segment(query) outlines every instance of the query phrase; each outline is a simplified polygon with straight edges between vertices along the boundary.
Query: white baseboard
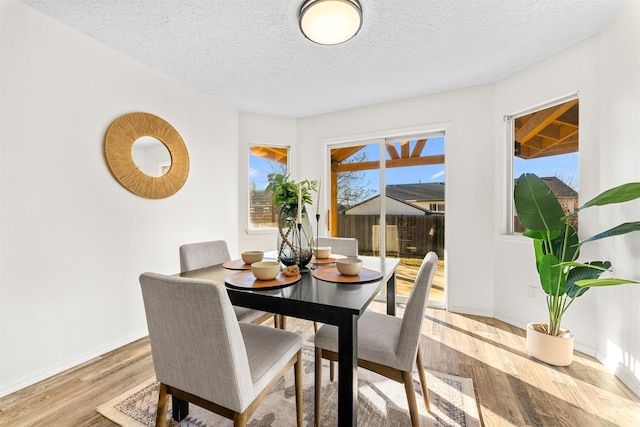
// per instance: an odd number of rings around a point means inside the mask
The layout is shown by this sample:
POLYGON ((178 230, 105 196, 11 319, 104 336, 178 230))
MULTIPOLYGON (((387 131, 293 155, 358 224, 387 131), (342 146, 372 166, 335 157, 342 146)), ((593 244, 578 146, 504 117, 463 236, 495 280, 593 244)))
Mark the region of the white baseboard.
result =
POLYGON ((66 362, 44 372, 37 373, 27 378, 22 379, 18 382, 0 388, 0 397, 3 397, 55 375, 75 367, 92 359, 98 357, 118 348, 142 338, 148 335, 148 332, 145 330, 121 339, 66 362))
MULTIPOLYGON (((626 386, 630 388, 635 395, 640 397, 640 379, 626 366, 618 362, 613 370, 613 374, 623 382, 626 386)), ((604 366, 609 366, 606 355, 599 353, 595 356, 604 366)))

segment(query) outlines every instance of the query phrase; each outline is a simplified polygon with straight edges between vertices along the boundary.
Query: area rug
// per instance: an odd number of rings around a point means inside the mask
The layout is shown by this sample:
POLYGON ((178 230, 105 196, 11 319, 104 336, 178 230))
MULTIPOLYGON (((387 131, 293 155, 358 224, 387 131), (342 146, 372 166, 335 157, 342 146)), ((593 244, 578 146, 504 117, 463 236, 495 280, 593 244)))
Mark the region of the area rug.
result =
MULTIPOLYGON (((427 384, 431 405, 431 414, 425 410, 418 374, 414 372, 414 382, 422 426, 429 427, 455 426, 460 427, 480 427, 479 416, 472 380, 427 370, 427 384)), ((359 369, 358 374, 359 391, 358 424, 362 426, 389 427, 411 426, 406 396, 403 385, 364 369, 359 369)), ((123 427, 150 427, 154 426, 158 392, 158 384, 153 377, 145 382, 97 408, 98 412, 123 427)), ((295 394, 293 368, 276 384, 248 422, 248 427, 285 426, 295 426, 295 394)), ((314 425, 314 347, 305 343, 303 350, 303 425, 314 425)), ((338 383, 329 381, 328 362, 324 360, 322 401, 321 410, 321 426, 337 426, 337 411, 338 383)), ((232 422, 190 403, 190 415, 180 423, 170 420, 171 408, 168 412, 167 427, 232 427, 232 422)))

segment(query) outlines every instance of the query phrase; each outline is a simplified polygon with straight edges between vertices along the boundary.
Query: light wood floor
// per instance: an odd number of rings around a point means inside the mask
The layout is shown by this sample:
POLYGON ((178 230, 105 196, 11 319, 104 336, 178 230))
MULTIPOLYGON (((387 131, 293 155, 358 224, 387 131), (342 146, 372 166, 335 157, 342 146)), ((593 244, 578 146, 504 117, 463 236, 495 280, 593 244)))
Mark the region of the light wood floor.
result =
MULTIPOLYGON (((396 270, 396 293, 400 296, 408 297, 414 284, 420 266, 406 265, 400 264, 396 270)), ((444 302, 444 265, 440 264, 435 273, 429 295, 429 300, 432 301, 444 302)))
MULTIPOLYGON (((640 399, 593 358, 577 353, 573 364, 566 368, 555 368, 530 359, 526 354, 524 331, 494 319, 454 314, 441 310, 428 309, 423 327, 422 345, 424 361, 428 368, 439 371, 472 378, 484 426, 557 426, 578 427, 601 426, 640 426, 640 399)), ((68 371, 0 399, 0 426, 110 426, 114 425, 95 411, 96 407, 154 375, 148 340, 142 339, 68 371)), ((311 339, 314 330, 311 322, 289 318, 287 328, 303 335, 305 339, 311 339)), ((374 302, 371 309, 384 310, 383 304, 374 302)))

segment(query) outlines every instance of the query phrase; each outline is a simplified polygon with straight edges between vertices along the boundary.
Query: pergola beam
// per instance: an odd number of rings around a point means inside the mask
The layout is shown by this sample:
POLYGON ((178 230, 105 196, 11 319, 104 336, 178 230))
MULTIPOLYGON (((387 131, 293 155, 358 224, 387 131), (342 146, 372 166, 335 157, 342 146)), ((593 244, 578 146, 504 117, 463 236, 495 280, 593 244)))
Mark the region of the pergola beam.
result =
POLYGON ((425 146, 427 141, 426 139, 419 139, 421 140, 417 140, 415 145, 411 154, 411 157, 420 157, 425 146))
MULTIPOLYGON (((391 168, 415 166, 445 164, 445 155, 432 155, 434 156, 416 157, 412 157, 386 160, 385 165, 386 168, 391 168)), ((335 164, 335 168, 336 172, 360 171, 367 170, 375 170, 380 168, 380 165, 378 161, 366 161, 368 162, 335 164)))
POLYGON ((565 113, 571 108, 578 103, 578 98, 553 107, 547 108, 536 113, 519 129, 516 131, 515 140, 524 145, 533 137, 550 124, 565 113))

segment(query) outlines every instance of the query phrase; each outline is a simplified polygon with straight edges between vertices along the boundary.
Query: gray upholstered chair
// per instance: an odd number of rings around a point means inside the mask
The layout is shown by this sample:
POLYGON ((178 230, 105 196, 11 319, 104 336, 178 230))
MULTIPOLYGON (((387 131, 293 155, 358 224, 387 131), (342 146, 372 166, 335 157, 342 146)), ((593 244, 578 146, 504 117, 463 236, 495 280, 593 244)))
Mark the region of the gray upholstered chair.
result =
POLYGON ((244 426, 263 398, 287 369, 294 365, 296 395, 297 425, 302 426, 302 362, 301 357, 302 338, 295 333, 259 325, 238 322, 225 287, 215 282, 149 273, 143 273, 140 279, 156 377, 160 384, 156 426, 166 426, 168 396, 173 396, 219 414, 234 421, 234 426, 244 426))
MULTIPOLYGON (((382 314, 367 310, 360 318, 358 324, 358 365, 396 381, 404 383, 413 427, 420 427, 412 373, 416 363, 420 379, 426 410, 430 411, 425 374, 419 344, 419 340, 428 296, 437 266, 437 255, 430 251, 424 258, 418 273, 402 318, 382 314)), ((338 354, 338 329, 332 325, 323 325, 315 335, 315 402, 316 424, 319 425, 319 415, 322 367, 322 358, 336 361, 338 354)))
MULTIPOLYGON (((227 243, 223 240, 212 241, 184 244, 179 247, 180 264, 181 272, 189 271, 224 263, 231 260, 231 258, 227 243)), ((234 306, 234 310, 239 321, 259 324, 272 317, 274 318, 274 325, 277 326, 277 317, 270 313, 243 307, 234 306)))
POLYGON ((317 237, 318 246, 327 246, 331 247, 331 253, 336 254, 347 256, 358 256, 358 240, 355 238, 327 237, 317 237))

